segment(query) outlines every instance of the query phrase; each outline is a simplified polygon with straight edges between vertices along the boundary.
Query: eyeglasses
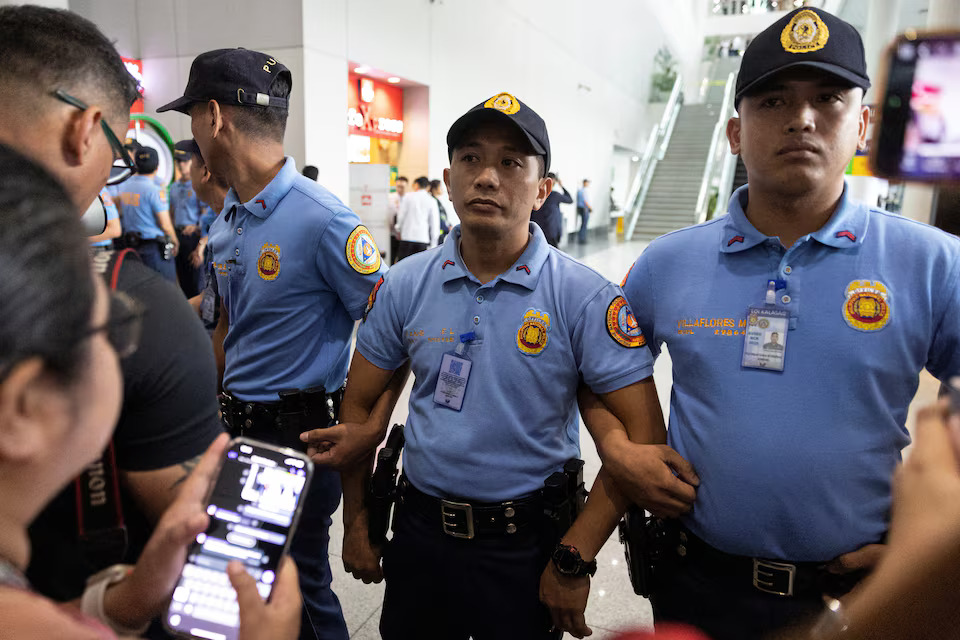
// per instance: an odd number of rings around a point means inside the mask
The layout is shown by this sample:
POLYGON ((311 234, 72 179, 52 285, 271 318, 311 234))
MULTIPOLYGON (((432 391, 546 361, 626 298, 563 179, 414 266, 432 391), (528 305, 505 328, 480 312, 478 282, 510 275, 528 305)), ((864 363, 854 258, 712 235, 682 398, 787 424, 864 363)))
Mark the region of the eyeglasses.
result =
MULTIPOLYGON (((114 153, 114 159, 110 174, 106 184, 111 185, 121 183, 135 173, 135 164, 128 151, 123 145, 120 140, 109 126, 104 118, 101 118, 100 123, 103 131, 114 153)), ((84 110, 90 108, 85 103, 57 88, 53 93, 56 98, 74 107, 84 110)))
POLYGON ((105 333, 108 341, 120 358, 125 358, 133 354, 138 349, 142 322, 143 310, 140 304, 122 292, 111 290, 109 318, 103 325, 90 328, 82 335, 85 338, 101 332, 105 333))

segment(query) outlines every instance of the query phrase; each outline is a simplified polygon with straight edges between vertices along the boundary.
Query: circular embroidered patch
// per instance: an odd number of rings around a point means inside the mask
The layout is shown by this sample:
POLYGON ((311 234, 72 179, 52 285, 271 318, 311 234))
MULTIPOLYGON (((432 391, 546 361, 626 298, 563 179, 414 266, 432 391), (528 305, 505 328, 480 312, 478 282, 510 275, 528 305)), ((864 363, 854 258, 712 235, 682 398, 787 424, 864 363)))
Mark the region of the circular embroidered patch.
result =
POLYGON ((279 246, 268 244, 264 244, 261 248, 257 264, 258 272, 261 278, 266 281, 273 281, 278 277, 280 269, 280 250, 279 246))
POLYGON ((359 273, 366 275, 377 272, 381 265, 381 256, 372 236, 366 227, 359 224, 350 234, 347 240, 345 251, 347 260, 351 267, 359 273))
POLYGON ((792 53, 808 53, 822 49, 827 43, 829 36, 829 29, 814 10, 804 10, 797 13, 784 28, 781 33, 780 41, 785 51, 792 53))
POLYGON ((626 300, 623 296, 617 296, 609 305, 606 316, 606 324, 609 335, 618 343, 625 347, 634 348, 644 346, 646 341, 626 300))
POLYGON ((844 317, 849 326, 862 331, 875 331, 884 328, 889 322, 891 314, 891 307, 889 297, 889 292, 885 285, 879 281, 862 280, 855 280, 848 285, 845 291, 845 300, 843 308, 844 317))
POLYGON ((517 334, 517 348, 526 355, 537 356, 545 349, 549 338, 550 322, 549 313, 541 312, 531 308, 524 314, 522 322, 517 334))
POLYGON ((510 115, 517 113, 520 108, 520 103, 515 97, 508 93, 500 93, 484 103, 484 108, 493 108, 510 115))

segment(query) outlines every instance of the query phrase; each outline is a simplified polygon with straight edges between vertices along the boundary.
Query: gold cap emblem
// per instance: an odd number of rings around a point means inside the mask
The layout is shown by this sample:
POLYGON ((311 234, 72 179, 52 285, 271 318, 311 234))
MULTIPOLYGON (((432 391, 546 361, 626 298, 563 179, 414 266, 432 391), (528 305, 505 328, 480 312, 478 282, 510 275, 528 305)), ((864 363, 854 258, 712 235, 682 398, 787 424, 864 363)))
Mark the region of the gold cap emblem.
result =
POLYGON ((484 103, 484 107, 496 109, 506 114, 511 115, 517 113, 520 108, 520 103, 515 97, 508 93, 500 93, 490 99, 484 103))
POLYGON ((781 34, 780 40, 784 50, 790 53, 808 53, 822 49, 827 43, 829 36, 829 30, 817 13, 811 10, 804 10, 797 13, 784 28, 781 34))

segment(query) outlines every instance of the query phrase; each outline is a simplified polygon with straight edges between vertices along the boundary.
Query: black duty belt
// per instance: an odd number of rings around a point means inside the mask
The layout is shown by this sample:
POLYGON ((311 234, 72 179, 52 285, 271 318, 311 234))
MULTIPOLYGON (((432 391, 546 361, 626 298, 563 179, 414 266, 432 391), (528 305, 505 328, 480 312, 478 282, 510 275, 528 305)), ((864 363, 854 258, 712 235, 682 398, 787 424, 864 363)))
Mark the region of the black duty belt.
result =
POLYGON ((544 522, 544 502, 539 492, 513 500, 497 503, 472 502, 450 499, 440 499, 424 493, 412 485, 406 478, 402 478, 400 485, 400 503, 440 527, 444 533, 455 538, 470 539, 481 537, 493 537, 508 536, 544 522))
POLYGON ((235 398, 228 393, 223 393, 219 396, 222 419, 228 431, 233 435, 253 438, 299 450, 306 450, 306 444, 300 440, 300 434, 314 429, 327 427, 336 424, 343 396, 343 388, 331 393, 325 393, 321 387, 308 390, 281 392, 282 401, 274 403, 246 402, 235 398))
POLYGON ((865 571, 846 574, 835 574, 827 571, 824 563, 812 562, 792 562, 729 554, 713 547, 681 525, 670 538, 670 553, 686 562, 694 563, 714 573, 725 575, 735 582, 745 585, 750 585, 758 591, 782 597, 819 597, 826 594, 836 597, 846 594, 866 575, 865 571))

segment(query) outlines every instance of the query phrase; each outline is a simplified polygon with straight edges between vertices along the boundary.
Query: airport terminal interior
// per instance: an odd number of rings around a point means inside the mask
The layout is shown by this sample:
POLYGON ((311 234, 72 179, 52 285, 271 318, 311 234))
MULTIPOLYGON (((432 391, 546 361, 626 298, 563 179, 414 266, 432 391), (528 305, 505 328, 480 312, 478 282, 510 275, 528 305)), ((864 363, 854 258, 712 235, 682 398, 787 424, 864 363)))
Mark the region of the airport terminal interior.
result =
MULTIPOLYGON (((863 98, 874 115, 880 107, 880 73, 895 37, 909 31, 960 29, 960 3, 952 0, 418 0, 48 0, 37 4, 73 11, 94 23, 113 42, 139 87, 124 141, 134 153, 152 155, 154 180, 174 201, 182 158, 200 150, 177 142, 192 140, 191 119, 176 110, 157 111, 184 93, 195 57, 208 50, 239 47, 264 53, 290 70, 293 86, 283 147, 298 172, 313 166, 313 179, 355 212, 385 264, 392 264, 405 246, 394 227, 400 199, 421 176, 441 183, 430 188, 450 229, 459 221, 442 179, 449 165, 447 132, 455 120, 477 104, 504 92, 535 109, 549 130, 550 168, 570 198, 562 205, 555 246, 617 285, 652 240, 677 230, 726 216, 730 196, 747 182, 746 166, 729 148, 726 122, 736 115, 734 95, 743 54, 759 32, 801 6, 825 10, 852 25, 861 35, 872 85, 863 98)), ((852 158, 845 171, 847 198, 955 233, 960 229, 960 189, 946 185, 884 179, 870 162, 870 142, 852 158)), ((598 555, 585 617, 595 639, 614 639, 625 630, 653 629, 650 601, 633 593, 621 542, 615 531, 598 555)), ((364 584, 344 570, 341 557, 344 533, 341 507, 332 517, 329 552, 333 583, 351 639, 379 639, 385 584, 364 584)), ((960 89, 941 89, 950 74, 960 78, 960 46, 955 61, 920 89, 929 109, 960 112, 960 89)), ((665 419, 669 419, 672 381, 670 352, 666 348, 656 361, 653 374, 665 419)), ((924 370, 905 425, 912 434, 918 409, 936 402, 940 382, 924 370)), ((582 423, 580 445, 588 488, 601 469, 600 455, 582 423)), ((278 250, 261 250, 259 268, 263 281, 296 267, 278 250)), ((202 277, 177 260, 177 274, 188 298, 202 293, 202 277)), ((941 133, 960 174, 960 125, 955 122, 941 133)), ((406 423, 413 379, 402 392, 389 423, 406 423)), ((909 160, 918 171, 937 169, 924 154, 930 143, 909 160)), ((358 270, 372 261, 362 243, 350 263, 358 270)), ((126 224, 130 196, 115 196, 126 224)), ((516 402, 524 402, 525 389, 517 388, 516 402)), ((910 55, 937 56, 923 50, 910 55)))

